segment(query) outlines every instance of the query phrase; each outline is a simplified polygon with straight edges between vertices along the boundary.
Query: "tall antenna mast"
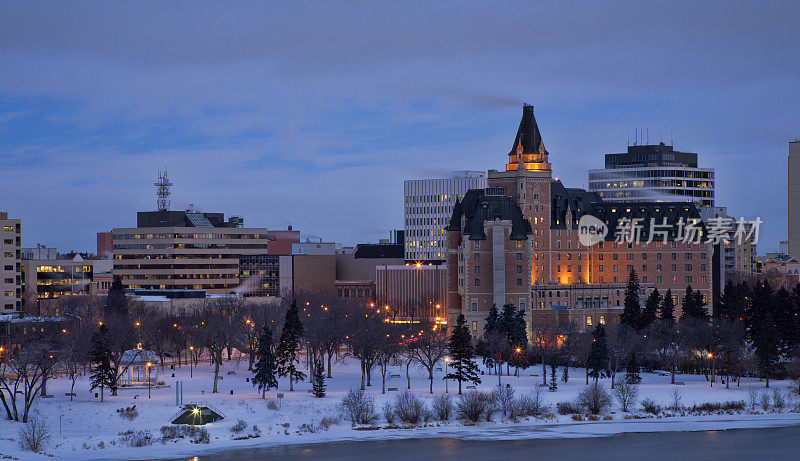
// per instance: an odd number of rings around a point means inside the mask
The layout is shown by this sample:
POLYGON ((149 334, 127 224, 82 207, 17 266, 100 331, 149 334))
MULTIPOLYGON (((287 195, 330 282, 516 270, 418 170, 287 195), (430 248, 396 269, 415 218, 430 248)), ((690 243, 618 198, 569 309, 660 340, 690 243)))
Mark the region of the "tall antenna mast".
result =
POLYGON ((157 182, 154 183, 157 193, 157 207, 158 211, 167 211, 170 207, 170 188, 173 184, 168 179, 167 170, 166 167, 158 173, 157 182))

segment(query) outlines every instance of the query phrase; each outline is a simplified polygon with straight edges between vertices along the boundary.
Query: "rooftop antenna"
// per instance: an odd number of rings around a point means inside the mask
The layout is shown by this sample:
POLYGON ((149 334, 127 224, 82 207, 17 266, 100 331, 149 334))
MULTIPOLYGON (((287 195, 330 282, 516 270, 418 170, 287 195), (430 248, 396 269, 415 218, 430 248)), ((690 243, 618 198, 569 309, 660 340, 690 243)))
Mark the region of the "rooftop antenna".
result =
POLYGON ((630 134, 628 130, 626 140, 627 146, 630 146, 630 134))
POLYGON ((646 145, 650 145, 649 138, 649 128, 647 128, 646 131, 646 145))
POLYGON ((157 192, 157 207, 158 211, 167 211, 170 207, 170 188, 173 184, 168 179, 166 166, 164 169, 158 172, 157 180, 154 184, 157 192))

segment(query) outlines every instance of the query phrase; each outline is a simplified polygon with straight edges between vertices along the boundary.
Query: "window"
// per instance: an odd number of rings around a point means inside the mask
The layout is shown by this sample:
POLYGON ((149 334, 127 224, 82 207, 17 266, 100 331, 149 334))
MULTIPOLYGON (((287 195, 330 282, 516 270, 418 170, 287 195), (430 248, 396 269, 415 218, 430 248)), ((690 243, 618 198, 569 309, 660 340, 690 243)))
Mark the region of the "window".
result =
POLYGON ((521 278, 517 278, 516 281, 516 285, 518 286, 522 286, 522 280, 521 278))
POLYGON ((685 259, 687 260, 691 260, 692 258, 692 253, 687 252, 686 254, 685 252, 685 259))
POLYGON ((517 267, 516 265, 516 272, 518 273, 522 273, 522 266, 518 265, 517 267))
POLYGON ((642 256, 642 260, 645 261, 647 260, 647 253, 643 253, 642 256))
POLYGON ((522 253, 517 253, 516 255, 516 259, 518 260, 522 260, 523 258, 523 257, 522 253))
POLYGON ((476 253, 474 255, 474 260, 477 260, 475 261, 479 260, 479 258, 480 254, 476 253))
POLYGON ((690 284, 692 283, 692 277, 690 276, 686 276, 685 279, 685 283, 690 284))
POLYGON ((519 301, 519 309, 520 311, 524 311, 526 308, 526 300, 523 298, 522 297, 519 301))
POLYGON ((677 254, 675 253, 671 253, 671 258, 672 260, 676 260, 677 258, 677 254))
POLYGON ((480 266, 474 266, 474 272, 475 274, 479 274, 480 272, 480 266))
POLYGON ((605 325, 605 318, 602 314, 599 319, 599 323, 602 325, 605 325))
POLYGON ((477 331, 477 321, 473 321, 472 324, 472 329, 473 331, 477 331))
POLYGON ((616 261, 617 259, 618 261, 618 254, 616 253, 614 253, 612 259, 616 261))
POLYGON ((674 271, 678 270, 676 269, 676 265, 674 264, 671 265, 671 270, 674 271))
POLYGON ((480 241, 478 240, 474 240, 473 243, 473 248, 477 249, 480 248, 480 241))
POLYGON ((591 326, 593 325, 592 318, 591 316, 587 316, 586 319, 586 326, 591 326))
POLYGON ((692 270, 692 266, 691 264, 687 264, 686 267, 686 271, 690 271, 692 270))
POLYGON ((474 286, 480 286, 480 281, 477 277, 475 280, 474 278, 474 286))
POLYGON ((472 311, 477 311, 478 309, 478 303, 476 302, 472 302, 472 311))

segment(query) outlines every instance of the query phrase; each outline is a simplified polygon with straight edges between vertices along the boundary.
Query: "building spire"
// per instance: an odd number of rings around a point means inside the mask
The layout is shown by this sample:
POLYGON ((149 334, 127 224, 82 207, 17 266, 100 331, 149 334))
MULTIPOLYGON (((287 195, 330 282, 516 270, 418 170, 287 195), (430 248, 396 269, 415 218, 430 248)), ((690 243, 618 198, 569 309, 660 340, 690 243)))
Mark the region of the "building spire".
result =
POLYGON ((515 140, 509 155, 509 161, 505 168, 508 171, 518 170, 520 162, 523 162, 526 170, 549 170, 548 153, 544 146, 543 140, 534 115, 534 109, 532 105, 524 104, 522 117, 515 140))

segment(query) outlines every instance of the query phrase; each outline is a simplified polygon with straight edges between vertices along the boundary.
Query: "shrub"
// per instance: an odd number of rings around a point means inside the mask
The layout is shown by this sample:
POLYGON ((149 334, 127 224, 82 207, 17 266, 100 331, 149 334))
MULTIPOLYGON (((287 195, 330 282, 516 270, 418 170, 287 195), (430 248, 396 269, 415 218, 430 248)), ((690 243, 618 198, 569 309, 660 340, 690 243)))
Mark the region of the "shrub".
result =
POLYGON ((351 389, 343 399, 341 405, 349 420, 354 424, 367 424, 371 423, 377 419, 375 411, 374 399, 366 395, 363 390, 355 390, 351 389))
POLYGON ((121 443, 131 447, 142 447, 152 445, 154 440, 150 431, 146 430, 134 431, 130 430, 125 432, 120 433, 120 441, 121 443))
POLYGON ((572 414, 571 417, 573 421, 585 421, 585 419, 583 415, 579 413, 575 413, 577 414, 572 414))
POLYGON ((638 395, 638 387, 637 385, 626 380, 619 384, 614 390, 615 396, 620 405, 623 412, 628 412, 629 408, 635 405, 638 395))
POLYGON ((726 402, 707 402, 697 405, 693 405, 689 410, 693 412, 704 412, 727 411, 741 411, 745 409, 746 405, 745 401, 730 401, 726 402))
MULTIPOLYGON (((162 435, 162 443, 172 439, 175 439, 188 437, 196 439, 198 438, 202 438, 202 432, 207 430, 196 426, 188 425, 173 425, 171 426, 163 426, 159 429, 162 435)), ((254 431, 258 429, 254 425, 254 431)))
POLYGON ((279 408, 275 401, 274 400, 270 400, 267 405, 268 409, 273 410, 278 410, 279 408))
POLYGON ((646 412, 654 415, 658 415, 661 411, 661 407, 651 399, 647 398, 641 401, 642 409, 646 412))
POLYGON ((601 384, 593 384, 580 391, 577 398, 577 404, 581 407, 586 408, 591 414, 598 414, 603 412, 612 404, 612 400, 611 396, 601 384))
POLYGON ((571 402, 560 402, 556 404, 557 412, 561 415, 581 413, 581 409, 575 404, 571 402))
POLYGON ((391 402, 386 402, 383 407, 382 410, 385 419, 388 424, 394 424, 395 418, 394 406, 391 402))
POLYGON ((504 416, 510 413, 513 405, 514 401, 515 390, 509 386, 505 388, 501 388, 492 392, 495 394, 496 401, 498 405, 504 416))
POLYGON ((210 444, 210 436, 208 431, 204 428, 199 428, 199 430, 195 433, 194 437, 190 440, 192 443, 199 444, 210 444))
POLYGON ((536 385, 529 394, 522 396, 518 399, 517 406, 517 414, 521 416, 539 416, 548 412, 550 408, 543 402, 543 396, 544 390, 536 385))
POLYGON ((229 430, 233 433, 239 433, 245 430, 248 426, 247 422, 241 419, 239 419, 229 430))
POLYGON ((402 422, 416 425, 426 417, 427 410, 424 403, 413 393, 407 390, 406 390, 396 396, 394 402, 394 414, 402 422))
POLYGON ((487 404, 486 400, 480 392, 472 390, 474 391, 469 391, 462 395, 457 404, 457 412, 459 416, 472 422, 477 422, 485 412, 487 404))
POLYGON ((587 417, 587 419, 590 421, 599 421, 600 419, 600 417, 598 415, 592 414, 587 417))
POLYGON ((761 394, 761 406, 763 410, 764 411, 768 411, 770 408, 770 398, 766 391, 761 394))
POLYGON ((118 409, 117 412, 121 417, 130 421, 134 420, 138 415, 138 411, 135 407, 129 407, 122 409, 118 409))
POLYGON ((748 394, 748 398, 749 406, 751 411, 755 411, 756 408, 758 403, 758 397, 759 393, 758 390, 754 389, 749 389, 748 394))
POLYGON ((446 421, 449 420, 453 412, 454 406, 452 400, 450 396, 445 394, 446 395, 439 395, 434 398, 432 404, 432 409, 435 414, 436 418, 442 421, 446 421))
POLYGON ((772 398, 773 406, 778 412, 782 412, 786 405, 786 402, 783 393, 778 389, 773 389, 773 394, 772 398))
POLYGON ((326 430, 330 428, 329 427, 340 423, 338 418, 328 417, 323 417, 323 419, 321 420, 319 425, 326 430))
POLYGON ((25 424, 19 430, 18 434, 20 447, 24 450, 38 453, 44 450, 49 444, 51 437, 49 429, 44 420, 36 416, 31 416, 25 424))
POLYGON ((492 417, 499 409, 499 403, 498 398, 499 390, 495 390, 487 394, 481 394, 482 398, 486 401, 486 406, 484 411, 484 415, 487 422, 492 421, 492 417))
POLYGON ((675 412, 679 412, 683 408, 681 403, 682 399, 682 397, 680 393, 677 389, 673 389, 672 392, 672 402, 670 408, 671 410, 675 412))

